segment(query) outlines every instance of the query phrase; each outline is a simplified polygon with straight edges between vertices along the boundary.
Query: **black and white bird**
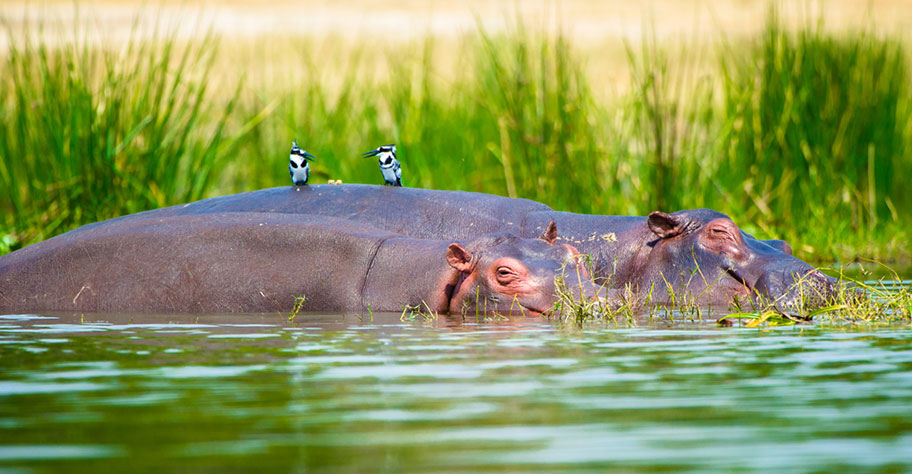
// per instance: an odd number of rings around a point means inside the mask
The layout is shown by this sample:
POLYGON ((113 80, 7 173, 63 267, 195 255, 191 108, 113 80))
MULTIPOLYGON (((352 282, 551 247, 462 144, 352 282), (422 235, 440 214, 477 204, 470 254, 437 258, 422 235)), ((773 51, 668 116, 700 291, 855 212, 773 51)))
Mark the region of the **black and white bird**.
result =
POLYGON ((289 157, 289 172, 294 185, 299 186, 306 185, 309 177, 309 167, 308 160, 315 160, 314 156, 299 148, 296 141, 293 141, 289 157))
POLYGON ((396 156, 396 146, 392 144, 381 146, 374 150, 364 153, 361 157, 367 157, 378 156, 379 165, 386 184, 394 186, 402 186, 401 181, 401 165, 396 156))

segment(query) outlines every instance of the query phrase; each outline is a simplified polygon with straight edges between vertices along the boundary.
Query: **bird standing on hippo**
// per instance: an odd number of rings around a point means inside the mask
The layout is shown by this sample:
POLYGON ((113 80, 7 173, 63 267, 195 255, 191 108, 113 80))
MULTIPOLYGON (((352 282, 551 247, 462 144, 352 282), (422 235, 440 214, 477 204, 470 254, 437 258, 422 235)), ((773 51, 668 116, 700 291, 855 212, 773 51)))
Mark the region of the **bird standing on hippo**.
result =
POLYGON ((402 187, 401 178, 402 173, 401 165, 396 156, 396 146, 392 144, 381 146, 374 150, 362 154, 362 157, 370 157, 377 156, 381 173, 384 178, 385 184, 398 187, 402 187))
POLYGON ((297 194, 281 187, 208 199, 185 205, 170 207, 124 217, 137 220, 146 216, 199 215, 216 212, 250 211, 289 214, 316 214, 342 218, 411 237, 437 239, 471 239, 488 233, 505 231, 528 238, 538 236, 552 219, 561 230, 560 240, 591 256, 595 281, 618 289, 628 284, 643 294, 650 293, 652 302, 663 303, 682 298, 701 304, 727 304, 739 298, 758 297, 773 301, 784 310, 799 303, 820 304, 835 288, 836 280, 826 276, 792 255, 790 246, 781 240, 761 240, 743 232, 728 216, 708 209, 685 210, 672 213, 654 212, 647 217, 591 215, 555 211, 539 202, 476 193, 348 184, 344 186, 313 186, 297 194))
POLYGON ((580 298, 597 298, 603 296, 583 272, 575 272, 578 254, 572 246, 555 243, 558 231, 552 223, 539 238, 526 239, 504 232, 459 241, 410 238, 355 222, 326 216, 247 212, 225 212, 111 220, 67 233, 0 257, 0 312, 56 310, 98 312, 174 312, 205 313, 287 311, 294 305, 294 295, 305 295, 305 311, 345 311, 349 310, 400 311, 407 306, 433 312, 539 314, 549 311, 557 300, 555 278, 567 269, 566 287, 580 298))
POLYGON ((293 183, 296 186, 302 186, 308 183, 310 171, 308 161, 316 158, 304 150, 300 149, 296 141, 293 141, 289 156, 289 173, 293 183))

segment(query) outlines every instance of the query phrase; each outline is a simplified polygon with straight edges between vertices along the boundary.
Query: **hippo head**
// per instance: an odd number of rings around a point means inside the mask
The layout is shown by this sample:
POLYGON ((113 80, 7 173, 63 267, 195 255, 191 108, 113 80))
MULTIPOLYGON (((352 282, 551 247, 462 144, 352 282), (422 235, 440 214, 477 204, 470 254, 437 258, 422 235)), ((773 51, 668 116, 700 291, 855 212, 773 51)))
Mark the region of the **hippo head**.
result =
POLYGON ((653 301, 669 303, 674 292, 674 299, 701 304, 727 304, 738 298, 775 304, 781 310, 794 309, 798 304, 819 305, 834 291, 836 280, 824 275, 806 263, 792 256, 790 247, 786 242, 775 240, 759 240, 745 233, 726 215, 706 209, 680 211, 670 214, 655 211, 648 217, 647 224, 650 234, 647 245, 651 248, 645 260, 640 262, 638 281, 640 290, 654 288, 653 301))
POLYGON ((557 230, 553 220, 540 238, 534 239, 521 238, 509 233, 495 233, 476 239, 465 244, 453 243, 449 245, 446 255, 449 265, 460 272, 459 281, 453 291, 450 305, 451 311, 489 313, 538 315, 548 312, 558 299, 555 279, 567 274, 566 283, 570 292, 585 298, 596 298, 600 295, 585 269, 579 262, 579 252, 571 245, 561 244, 555 245, 557 230))

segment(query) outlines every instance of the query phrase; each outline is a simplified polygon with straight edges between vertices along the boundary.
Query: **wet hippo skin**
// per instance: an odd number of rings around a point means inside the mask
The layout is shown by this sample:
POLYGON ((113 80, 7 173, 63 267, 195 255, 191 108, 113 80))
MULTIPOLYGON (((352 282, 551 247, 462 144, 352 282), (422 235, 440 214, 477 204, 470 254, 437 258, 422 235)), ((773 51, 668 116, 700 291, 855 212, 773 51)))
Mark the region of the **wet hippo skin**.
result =
MULTIPOLYGON (((460 241, 411 238, 344 219, 316 215, 246 212, 224 212, 163 216, 148 214, 139 219, 116 219, 92 225, 19 250, 0 258, 0 311, 68 310, 94 312, 180 312, 200 313, 288 311, 294 306, 295 295, 305 295, 304 311, 344 311, 348 310, 401 311, 406 305, 438 312, 486 311, 537 314, 547 311, 556 300, 554 279, 568 264, 573 269, 575 248, 555 243, 556 229, 552 224, 540 238, 524 239, 505 232, 460 241)), ((590 280, 584 280, 570 286, 584 296, 593 298, 601 296, 590 280)))

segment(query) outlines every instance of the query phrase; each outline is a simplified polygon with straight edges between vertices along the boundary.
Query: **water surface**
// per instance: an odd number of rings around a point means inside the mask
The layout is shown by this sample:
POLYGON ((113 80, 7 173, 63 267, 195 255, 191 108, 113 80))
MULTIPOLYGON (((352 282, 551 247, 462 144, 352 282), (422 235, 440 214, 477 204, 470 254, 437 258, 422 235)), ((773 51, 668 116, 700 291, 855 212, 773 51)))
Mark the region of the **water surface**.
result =
POLYGON ((537 318, 483 320, 451 318, 402 322, 397 315, 299 315, 293 324, 279 314, 192 316, 41 314, 0 316, 0 471, 91 470, 245 470, 328 472, 573 472, 702 471, 706 470, 895 472, 912 470, 912 332, 908 326, 862 329, 804 326, 769 329, 720 328, 701 322, 568 325, 537 318))

